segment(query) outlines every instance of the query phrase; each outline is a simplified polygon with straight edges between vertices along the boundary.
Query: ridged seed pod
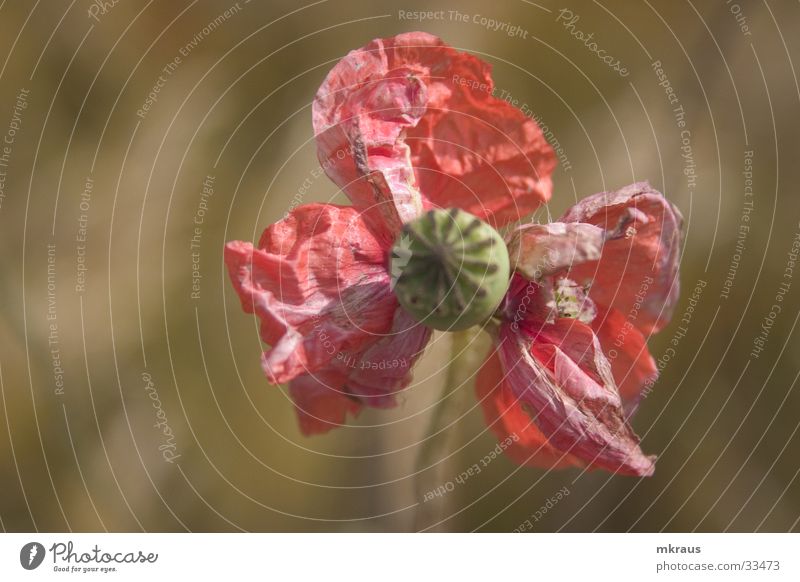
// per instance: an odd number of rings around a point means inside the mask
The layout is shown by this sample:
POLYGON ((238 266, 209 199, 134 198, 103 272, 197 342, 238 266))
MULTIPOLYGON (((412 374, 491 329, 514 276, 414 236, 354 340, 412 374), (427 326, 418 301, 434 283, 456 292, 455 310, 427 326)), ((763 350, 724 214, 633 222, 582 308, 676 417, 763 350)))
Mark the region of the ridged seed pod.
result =
POLYGON ((505 243, 496 230, 470 213, 455 208, 446 210, 432 210, 405 225, 392 250, 391 273, 395 292, 401 305, 419 321, 437 330, 457 331, 479 324, 491 317, 507 291, 509 282, 509 258, 505 243))

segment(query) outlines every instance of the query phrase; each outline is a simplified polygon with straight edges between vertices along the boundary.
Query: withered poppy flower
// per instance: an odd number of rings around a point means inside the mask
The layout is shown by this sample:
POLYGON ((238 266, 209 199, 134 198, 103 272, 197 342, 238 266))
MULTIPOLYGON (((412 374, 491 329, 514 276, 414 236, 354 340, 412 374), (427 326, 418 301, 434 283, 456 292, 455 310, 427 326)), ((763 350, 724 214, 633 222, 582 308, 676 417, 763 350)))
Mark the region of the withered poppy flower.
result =
POLYGON ((511 225, 550 198, 555 157, 536 123, 508 103, 494 97, 489 65, 422 32, 375 40, 343 58, 326 77, 313 104, 313 120, 320 166, 347 195, 353 206, 310 204, 297 207, 283 220, 267 228, 256 247, 246 242, 228 242, 224 256, 244 309, 259 316, 261 337, 268 346, 261 359, 270 383, 288 383, 304 433, 326 432, 365 406, 395 406, 395 395, 411 382, 411 368, 430 338, 431 329, 458 329, 485 322, 494 335, 494 348, 478 376, 477 391, 489 427, 509 446, 505 451, 519 463, 550 468, 580 466, 639 476, 652 474, 653 458, 644 454, 628 422, 644 386, 654 381, 657 371, 645 341, 667 324, 677 300, 681 213, 645 182, 584 198, 555 223, 518 225, 503 241, 494 229, 511 225))

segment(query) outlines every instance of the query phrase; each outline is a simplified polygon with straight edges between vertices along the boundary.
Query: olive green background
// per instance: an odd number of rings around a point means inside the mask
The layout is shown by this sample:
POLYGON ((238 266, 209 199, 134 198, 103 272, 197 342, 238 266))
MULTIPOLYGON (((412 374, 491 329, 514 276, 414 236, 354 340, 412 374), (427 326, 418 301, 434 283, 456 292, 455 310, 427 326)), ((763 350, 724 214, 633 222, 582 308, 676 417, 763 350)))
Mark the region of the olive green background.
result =
POLYGON ((102 14, 89 3, 8 1, 0 9, 0 134, 6 135, 20 89, 30 90, 11 149, 0 210, 0 394, 0 523, 5 530, 408 531, 416 529, 510 531, 521 526, 538 531, 798 531, 800 484, 797 316, 800 303, 800 272, 796 273, 758 358, 750 353, 779 290, 800 219, 798 147, 800 5, 787 2, 529 2, 243 1, 212 31, 202 30, 234 4, 226 1, 121 1, 102 14), (302 437, 284 389, 267 385, 259 366, 260 346, 254 319, 243 314, 224 271, 220 250, 227 239, 252 240, 297 203, 345 199, 317 169, 309 106, 325 74, 341 56, 374 38, 416 29, 430 32, 493 63, 496 86, 535 112, 564 150, 551 204, 539 214, 557 216, 580 196, 647 179, 681 209, 686 219, 681 301, 672 325, 649 341, 655 358, 665 358, 698 282, 705 283, 685 332, 633 422, 647 452, 659 455, 655 477, 642 480, 572 470, 547 473, 498 458, 433 502, 424 502, 419 488, 445 486, 495 448, 467 383, 446 400, 453 421, 435 467, 415 478, 419 442, 445 381, 450 337, 437 334, 398 409, 365 412, 350 426, 321 437, 302 437), (563 7, 580 17, 575 24, 631 71, 626 78, 613 71, 556 20, 563 7), (687 176, 681 129, 651 64, 660 63, 683 108, 696 177, 687 176), (208 175, 214 178, 194 258, 190 244, 208 175), (174 433, 174 463, 164 461, 158 413, 174 433), (445 19, 420 22, 399 18, 399 11, 445 10, 445 19), (509 23, 527 34, 512 37, 481 25, 481 16, 509 23), (753 198, 745 198, 745 153, 751 149, 753 198), (161 74, 163 86, 143 118, 137 115, 161 74), (85 250, 86 289, 76 292, 79 253, 85 250), (54 346, 63 370, 63 394, 57 393, 53 369, 54 346), (740 256, 728 297, 721 297, 734 255, 740 256), (48 304, 48 244, 55 245, 50 300, 48 304), (200 297, 192 299, 192 270, 200 266, 200 297), (88 205, 80 206, 87 178, 93 179, 88 205), (173 71, 164 68, 199 38, 173 71), (77 240, 83 213, 87 222, 86 243, 77 240), (743 222, 744 201, 753 200, 749 222, 743 222), (737 253, 741 224, 750 228, 737 253), (48 343, 55 322, 58 344, 48 343), (468 21, 449 17, 456 8, 468 21))

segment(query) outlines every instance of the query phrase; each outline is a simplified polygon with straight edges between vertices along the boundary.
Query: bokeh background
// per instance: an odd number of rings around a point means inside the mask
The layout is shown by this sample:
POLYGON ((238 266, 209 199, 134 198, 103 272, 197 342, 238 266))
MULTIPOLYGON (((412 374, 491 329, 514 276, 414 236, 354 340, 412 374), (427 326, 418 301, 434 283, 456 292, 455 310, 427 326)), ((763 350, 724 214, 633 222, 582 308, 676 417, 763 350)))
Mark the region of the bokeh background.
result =
POLYGON ((800 529, 798 342, 800 271, 786 272, 799 224, 800 95, 796 67, 800 53, 800 7, 796 2, 686 1, 609 2, 504 0, 497 2, 220 0, 115 2, 6 0, 0 4, 0 133, 5 137, 0 213, 0 524, 4 530, 74 531, 413 531, 513 531, 529 520, 534 531, 783 531, 800 529), (575 470, 552 472, 521 468, 502 457, 434 502, 424 503, 418 484, 445 485, 496 447, 467 384, 449 396, 448 444, 431 466, 418 475, 419 442, 444 387, 450 337, 436 335, 398 409, 365 412, 351 425, 321 437, 303 438, 284 388, 267 385, 259 366, 260 345, 253 319, 243 314, 225 274, 220 252, 226 239, 253 240, 295 203, 345 199, 325 177, 318 178, 310 115, 312 97, 333 62, 371 39, 411 30, 429 31, 493 64, 496 85, 533 110, 564 151, 548 211, 556 216, 581 196, 646 179, 682 209, 686 223, 681 273, 683 292, 673 324, 649 343, 663 370, 633 421, 646 452, 659 454, 656 475, 646 481, 575 470), (576 24, 630 71, 623 77, 601 62, 557 20, 563 7, 580 16, 576 24), (414 10, 445 10, 444 19, 420 22, 400 16, 414 10), (652 64, 659 60, 679 102, 671 105, 652 64), (483 26, 480 16, 520 27, 516 37, 483 26), (148 111, 140 111, 160 75, 163 85, 148 111), (762 352, 752 355, 763 324, 769 330, 762 352), (687 133, 681 134, 673 108, 684 109, 687 133), (679 321, 690 306, 694 311, 683 335, 679 321), (200 273, 199 297, 192 298, 193 271, 200 273), (200 236, 191 246, 197 216, 203 219, 200 236), (201 196, 210 176, 214 195, 201 196))

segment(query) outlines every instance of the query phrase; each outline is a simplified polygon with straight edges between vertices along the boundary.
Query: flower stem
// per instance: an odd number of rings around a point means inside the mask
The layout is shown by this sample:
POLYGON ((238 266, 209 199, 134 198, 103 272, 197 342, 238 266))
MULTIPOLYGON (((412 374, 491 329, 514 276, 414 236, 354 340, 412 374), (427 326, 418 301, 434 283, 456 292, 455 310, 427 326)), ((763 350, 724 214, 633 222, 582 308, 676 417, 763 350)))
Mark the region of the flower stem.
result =
POLYGON ((488 349, 485 335, 480 335, 480 328, 474 327, 469 329, 451 333, 451 355, 446 374, 446 381, 438 401, 434 405, 426 432, 417 460, 416 494, 418 503, 416 518, 416 527, 418 531, 434 527, 443 518, 445 505, 443 496, 434 496, 433 492, 448 481, 445 471, 447 464, 445 459, 455 428, 463 409, 461 396, 472 388, 476 372, 482 364, 488 349))

